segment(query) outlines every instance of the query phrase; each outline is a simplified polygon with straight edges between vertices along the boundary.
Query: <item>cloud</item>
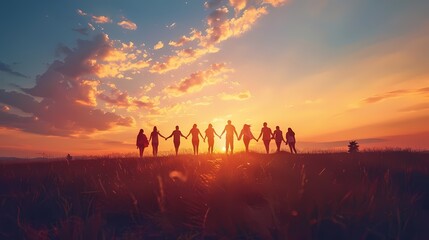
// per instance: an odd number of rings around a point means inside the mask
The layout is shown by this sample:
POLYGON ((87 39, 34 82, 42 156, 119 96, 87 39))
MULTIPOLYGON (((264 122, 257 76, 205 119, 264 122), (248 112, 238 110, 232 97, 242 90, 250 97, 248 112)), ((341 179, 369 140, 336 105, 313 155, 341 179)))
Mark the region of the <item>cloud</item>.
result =
POLYGON ((109 17, 105 16, 92 16, 92 20, 96 23, 100 24, 111 23, 112 21, 109 17))
POLYGON ((164 62, 156 62, 151 66, 150 73, 158 73, 162 74, 172 70, 177 69, 183 65, 191 63, 208 53, 213 53, 219 51, 219 49, 212 47, 210 48, 198 48, 196 49, 188 48, 176 51, 176 55, 173 55, 166 58, 164 62))
POLYGON ((380 94, 375 95, 364 99, 362 100, 363 102, 368 104, 377 103, 383 101, 387 99, 394 98, 402 97, 407 95, 416 94, 425 94, 423 95, 429 94, 429 87, 425 88, 415 89, 404 89, 392 91, 380 94))
POLYGON ((166 26, 166 28, 172 29, 173 28, 176 26, 176 22, 175 22, 171 23, 171 24, 166 26))
POLYGON ((76 11, 78 15, 85 16, 88 14, 86 13, 80 9, 77 9, 76 11))
POLYGON ((284 0, 264 0, 263 2, 267 4, 269 4, 273 6, 274 7, 278 7, 283 5, 288 1, 284 0))
POLYGON ((236 13, 240 12, 242 10, 246 7, 247 3, 247 0, 229 0, 230 5, 235 8, 236 13))
MULTIPOLYGON (((207 24, 208 26, 203 33, 194 29, 190 32, 189 36, 183 36, 178 40, 169 42, 169 46, 180 47, 187 43, 197 41, 199 46, 195 49, 190 47, 180 50, 175 51, 176 54, 164 58, 163 62, 155 62, 152 66, 150 71, 162 74, 172 70, 178 69, 181 65, 192 63, 206 54, 218 52, 220 50, 216 46, 220 43, 234 37, 238 37, 251 29, 251 28, 260 17, 268 13, 266 6, 256 7, 251 6, 242 11, 241 15, 228 19, 229 11, 227 7, 218 8, 211 12, 207 18, 207 24)), ((233 3, 241 10, 241 6, 247 6, 247 5, 238 1, 233 3)))
POLYGON ((28 78, 29 77, 23 74, 13 70, 9 65, 0 61, 0 71, 5 72, 12 75, 24 78, 28 78))
POLYGON ((198 30, 193 29, 190 34, 190 37, 184 36, 183 36, 177 41, 170 41, 169 44, 170 46, 179 47, 180 47, 186 44, 187 43, 194 41, 201 38, 201 32, 197 31, 198 30))
POLYGON ((154 45, 154 50, 158 50, 163 48, 164 46, 163 42, 161 41, 158 42, 158 43, 154 45))
MULTIPOLYGON (((80 75, 82 73, 76 71, 75 67, 80 66, 77 68, 81 71, 88 70, 85 74, 93 74, 100 78, 115 77, 113 78, 124 79, 127 73, 138 74, 141 70, 150 66, 150 59, 144 59, 144 53, 137 49, 131 41, 129 44, 122 44, 118 47, 113 46, 115 42, 110 40, 107 35, 101 34, 95 38, 99 40, 95 40, 90 43, 88 41, 78 40, 78 46, 82 48, 92 48, 91 44, 100 44, 97 52, 88 51, 73 55, 73 58, 67 57, 73 64, 67 65, 67 69, 65 69, 68 73, 80 75)), ((60 46, 58 52, 68 55, 74 50, 64 46, 60 46)))
POLYGON ((422 111, 429 110, 429 103, 422 103, 414 105, 404 108, 403 108, 398 111, 403 112, 418 112, 422 111))
POLYGON ((156 104, 157 106, 156 100, 152 100, 152 101, 148 98, 143 97, 139 99, 138 99, 134 97, 130 97, 127 92, 124 92, 120 90, 114 85, 110 85, 111 89, 109 95, 104 92, 99 93, 97 97, 107 103, 110 107, 125 108, 137 108, 139 109, 144 108, 150 110, 155 107, 156 104))
POLYGON ((232 71, 232 69, 227 68, 225 63, 220 63, 218 64, 212 64, 209 69, 191 74, 189 77, 184 78, 177 83, 173 85, 167 86, 163 91, 172 96, 177 97, 183 95, 187 93, 191 93, 199 91, 206 86, 214 84, 224 79, 219 76, 220 74, 232 71))
POLYGON ((141 87, 139 88, 143 89, 144 93, 150 92, 155 86, 155 85, 154 83, 150 83, 150 84, 143 86, 145 87, 141 87))
POLYGON ((250 92, 248 91, 244 91, 236 94, 231 94, 223 93, 219 94, 219 97, 223 100, 236 100, 241 101, 249 99, 251 96, 250 92))
POLYGON ((211 0, 206 2, 205 1, 204 6, 209 9, 211 8, 218 7, 220 5, 223 0, 211 0))
POLYGON ((136 30, 138 25, 133 22, 129 20, 125 19, 121 21, 117 23, 120 26, 125 29, 132 30, 136 30))
POLYGON ((4 105, 3 107, 2 105, 1 111, 6 112, 10 111, 10 107, 6 105, 4 105))
POLYGON ((43 74, 37 76, 35 86, 31 88, 21 88, 23 93, 14 91, 8 92, 0 88, 0 102, 14 108, 21 110, 24 114, 0 113, 0 125, 9 128, 13 128, 28 132, 47 135, 69 136, 89 134, 98 131, 108 130, 116 126, 130 126, 134 123, 131 117, 123 117, 114 113, 106 112, 97 108, 97 98, 100 81, 90 80, 92 75, 96 75, 100 69, 100 63, 109 57, 114 50, 107 36, 102 33, 89 40, 77 40, 77 47, 72 49, 63 46, 59 49, 65 56, 62 61, 58 60, 54 61, 43 74))
POLYGON ((251 28, 260 17, 268 13, 267 9, 265 7, 261 7, 257 8, 252 7, 243 11, 242 15, 238 17, 229 19, 225 19, 228 12, 226 8, 221 8, 216 10, 208 17, 207 22, 209 26, 206 30, 206 35, 202 37, 201 41, 199 45, 205 47, 214 45, 227 40, 232 37, 236 37, 240 36, 251 29, 251 28))

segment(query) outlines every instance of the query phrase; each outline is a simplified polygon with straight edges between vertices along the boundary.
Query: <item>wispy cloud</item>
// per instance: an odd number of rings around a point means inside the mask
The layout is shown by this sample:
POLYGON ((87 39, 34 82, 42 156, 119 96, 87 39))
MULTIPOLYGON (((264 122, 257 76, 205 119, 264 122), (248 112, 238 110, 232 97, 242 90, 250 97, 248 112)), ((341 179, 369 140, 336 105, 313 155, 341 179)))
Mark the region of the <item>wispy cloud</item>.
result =
POLYGON ((163 42, 161 41, 158 42, 158 43, 154 45, 153 49, 156 50, 162 49, 164 46, 163 42))
POLYGON ((109 17, 105 16, 93 16, 91 17, 94 22, 100 24, 111 23, 112 21, 109 17))
POLYGON ((78 15, 85 16, 88 14, 86 13, 80 9, 77 9, 76 11, 78 15))
POLYGON ((28 78, 29 77, 25 75, 12 69, 9 65, 0 61, 0 71, 5 72, 12 75, 24 78, 28 78))
POLYGON ((114 84, 110 84, 110 88, 111 88, 109 93, 104 92, 104 91, 99 93, 97 97, 107 103, 110 107, 121 108, 128 108, 132 107, 140 109, 143 108, 150 110, 151 110, 158 104, 156 99, 151 100, 148 98, 143 97, 139 99, 135 97, 131 97, 126 91, 122 91, 115 86, 114 84))
POLYGON ((278 7, 288 2, 285 0, 264 0, 263 2, 267 4, 269 4, 273 6, 274 7, 278 7))
POLYGON ((368 104, 377 103, 385 100, 388 99, 401 97, 414 94, 429 94, 429 87, 425 88, 415 89, 403 89, 392 91, 387 92, 369 97, 362 100, 363 102, 368 104))
POLYGON ((251 95, 250 91, 244 91, 242 92, 241 92, 234 94, 223 93, 219 94, 219 97, 223 100, 234 100, 241 101, 249 99, 251 96, 251 95))
POLYGON ((181 80, 177 83, 169 86, 164 89, 164 91, 171 96, 178 97, 176 96, 181 96, 185 94, 199 91, 206 86, 214 84, 224 79, 221 74, 232 71, 232 69, 226 67, 226 64, 222 63, 217 64, 212 64, 208 70, 196 72, 185 78, 181 80))
POLYGON ((419 104, 418 104, 403 108, 398 111, 402 112, 418 112, 422 111, 429 110, 429 103, 421 103, 419 104))
POLYGON ((170 24, 165 27, 171 29, 174 28, 176 26, 176 22, 174 22, 170 24))
POLYGON ((132 30, 136 30, 137 28, 137 24, 127 19, 125 19, 117 23, 120 26, 125 29, 132 30))
MULTIPOLYGON (((210 13, 206 20, 208 26, 203 32, 193 29, 188 36, 182 36, 176 41, 170 41, 168 45, 175 47, 182 47, 188 43, 194 42, 197 44, 197 48, 186 47, 188 48, 175 51, 175 54, 164 58, 162 62, 155 62, 151 68, 151 72, 163 73, 180 68, 184 64, 188 64, 193 62, 205 55, 209 53, 219 52, 218 44, 233 37, 238 37, 251 29, 259 18, 268 13, 267 7, 260 4, 255 7, 249 4, 249 2, 242 0, 230 1, 229 3, 237 11, 235 17, 229 18, 229 11, 227 7, 221 7, 214 10, 210 13)), ((271 1, 268 3, 275 7, 280 6, 283 1, 271 1)), ((211 1, 206 3, 206 7, 211 7, 217 5, 217 1, 211 1)))
POLYGON ((176 51, 176 55, 173 55, 166 58, 164 62, 156 62, 151 66, 150 71, 152 73, 159 73, 161 74, 178 68, 185 64, 189 64, 193 62, 208 53, 213 53, 219 51, 219 49, 212 47, 210 48, 200 48, 196 49, 188 48, 176 51))

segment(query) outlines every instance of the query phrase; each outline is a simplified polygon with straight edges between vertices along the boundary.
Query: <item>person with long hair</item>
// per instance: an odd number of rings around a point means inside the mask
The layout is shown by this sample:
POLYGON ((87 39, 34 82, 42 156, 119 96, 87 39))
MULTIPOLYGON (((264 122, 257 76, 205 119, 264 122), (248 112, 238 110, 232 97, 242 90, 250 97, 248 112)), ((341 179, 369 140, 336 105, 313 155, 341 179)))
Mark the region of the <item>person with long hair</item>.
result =
POLYGON ((151 142, 152 143, 153 155, 154 156, 156 157, 158 153, 159 139, 158 135, 165 139, 165 137, 158 131, 156 125, 155 127, 154 125, 153 130, 150 135, 149 142, 149 143, 151 142))
POLYGON ((234 132, 236 136, 238 139, 238 135, 236 131, 235 126, 231 124, 231 120, 229 120, 228 119, 227 124, 224 129, 220 136, 220 138, 222 137, 225 132, 226 132, 226 144, 225 148, 226 150, 226 154, 228 154, 229 147, 231 150, 231 154, 233 154, 234 142, 234 132))
POLYGON ((249 144, 252 139, 258 141, 254 136, 251 131, 250 129, 250 125, 246 124, 245 123, 242 129, 238 138, 239 141, 243 136, 243 141, 245 146, 245 150, 247 154, 249 151, 249 144))
POLYGON ((297 152, 295 146, 296 141, 295 136, 295 135, 294 131, 290 128, 288 128, 288 132, 286 134, 286 145, 290 145, 289 146, 291 153, 295 153, 296 154, 297 152))
POLYGON ((138 150, 139 148, 139 155, 141 159, 143 157, 144 149, 144 148, 148 147, 149 143, 149 142, 145 134, 143 129, 140 129, 139 133, 138 133, 136 141, 136 146, 138 150))
POLYGON ((273 133, 273 137, 275 140, 275 141, 277 148, 277 152, 280 152, 281 143, 283 142, 287 143, 286 142, 284 139, 282 131, 281 131, 279 126, 276 126, 276 129, 273 133))
POLYGON ((178 155, 178 151, 180 144, 180 138, 183 137, 186 139, 187 139, 187 137, 183 135, 179 129, 179 126, 176 126, 174 131, 173 131, 171 135, 164 139, 167 140, 173 136, 173 141, 175 149, 176 156, 178 155))
POLYGON ((220 139, 220 137, 216 132, 212 125, 213 124, 209 124, 207 129, 205 131, 205 135, 204 139, 208 138, 207 139, 208 143, 208 153, 211 154, 213 153, 214 141, 214 135, 218 136, 220 139))
POLYGON ((271 129, 267 127, 267 123, 265 121, 263 124, 263 129, 262 127, 261 132, 258 138, 256 139, 258 140, 262 137, 266 151, 267 155, 269 152, 269 148, 270 142, 273 137, 272 131, 271 129))
POLYGON ((205 141, 203 136, 202 135, 200 131, 197 127, 197 124, 193 124, 193 125, 192 129, 191 129, 186 137, 186 138, 190 135, 192 134, 192 142, 194 155, 198 155, 199 143, 199 135, 205 141))

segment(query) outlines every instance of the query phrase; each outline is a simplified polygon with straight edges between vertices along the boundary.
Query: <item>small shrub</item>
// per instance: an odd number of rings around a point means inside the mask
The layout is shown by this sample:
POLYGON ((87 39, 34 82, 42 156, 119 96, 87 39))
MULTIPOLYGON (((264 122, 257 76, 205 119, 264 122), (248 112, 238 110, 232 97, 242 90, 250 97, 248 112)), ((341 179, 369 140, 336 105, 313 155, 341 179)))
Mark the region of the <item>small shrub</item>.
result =
POLYGON ((355 153, 359 151, 359 145, 356 140, 352 140, 354 141, 350 141, 348 147, 348 152, 351 153, 355 153))

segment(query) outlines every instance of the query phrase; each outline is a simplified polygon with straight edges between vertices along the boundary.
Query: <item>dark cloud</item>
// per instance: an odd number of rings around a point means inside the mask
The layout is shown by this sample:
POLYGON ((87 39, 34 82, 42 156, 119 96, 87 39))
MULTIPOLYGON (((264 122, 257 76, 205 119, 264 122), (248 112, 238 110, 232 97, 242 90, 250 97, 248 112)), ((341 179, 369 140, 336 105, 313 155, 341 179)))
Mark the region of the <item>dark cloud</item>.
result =
POLYGON ((62 46, 59 51, 65 55, 63 62, 58 60, 52 63, 45 72, 36 78, 36 85, 31 88, 21 88, 22 93, 13 91, 9 92, 0 89, 0 102, 6 104, 12 108, 19 109, 30 116, 17 115, 7 112, 1 112, 0 126, 18 129, 28 132, 40 134, 65 136, 76 135, 83 135, 98 131, 108 130, 115 126, 130 126, 133 121, 130 117, 123 117, 114 113, 106 112, 96 108, 97 104, 96 100, 99 82, 94 80, 87 80, 89 76, 96 74, 100 66, 95 62, 101 62, 113 50, 106 35, 100 34, 90 40, 78 40, 77 48, 71 49, 62 46))
POLYGON ((28 78, 29 77, 23 74, 13 70, 9 65, 0 61, 0 71, 8 73, 12 75, 24 78, 28 78))

